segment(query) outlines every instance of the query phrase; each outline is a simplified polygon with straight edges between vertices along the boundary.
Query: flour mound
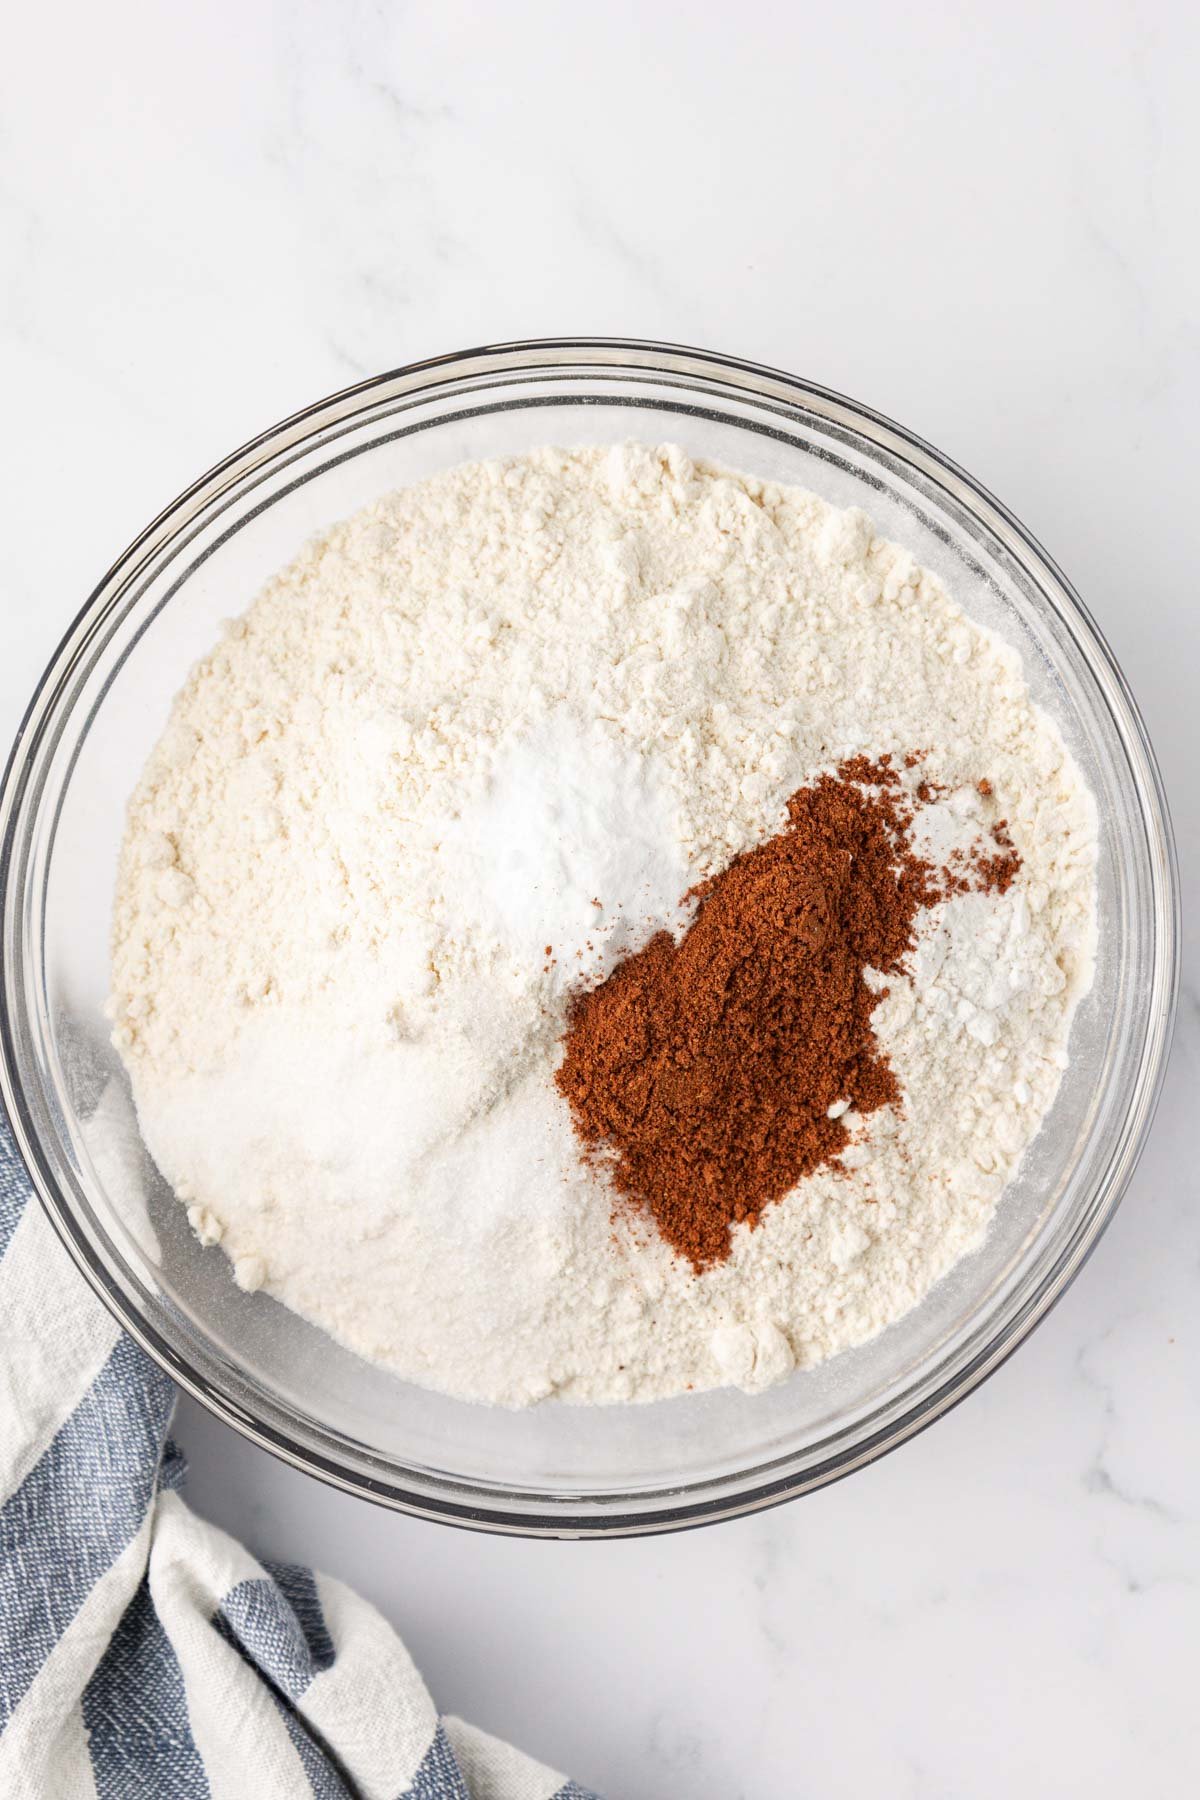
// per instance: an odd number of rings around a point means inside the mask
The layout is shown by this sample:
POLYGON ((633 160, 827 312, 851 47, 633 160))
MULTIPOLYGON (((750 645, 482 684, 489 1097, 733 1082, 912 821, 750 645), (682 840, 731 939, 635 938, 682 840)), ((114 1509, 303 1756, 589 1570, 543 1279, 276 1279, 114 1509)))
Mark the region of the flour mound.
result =
POLYGON ((493 1403, 641 1400, 730 1382, 753 1390, 873 1335, 912 1306, 979 1237, 1059 1087, 1073 1010, 1090 979, 1094 928, 1095 807, 1055 726, 1031 704, 1016 652, 971 622, 905 550, 877 538, 865 516, 662 449, 623 445, 463 467, 377 502, 303 550, 193 670, 131 800, 114 907, 111 1015, 147 1144, 203 1241, 222 1245, 242 1286, 264 1288, 355 1350, 426 1386, 493 1403), (782 828, 789 796, 851 756, 903 758, 916 747, 926 755, 904 778, 936 797, 919 809, 916 850, 942 865, 1004 819, 1021 867, 1007 892, 959 894, 923 914, 905 972, 881 979, 871 1025, 902 1089, 903 1105, 845 1119, 850 1147, 735 1236, 730 1258, 698 1277, 661 1240, 614 1214, 603 1169, 585 1162, 554 1079, 570 997, 655 937, 686 929, 688 890, 782 828))

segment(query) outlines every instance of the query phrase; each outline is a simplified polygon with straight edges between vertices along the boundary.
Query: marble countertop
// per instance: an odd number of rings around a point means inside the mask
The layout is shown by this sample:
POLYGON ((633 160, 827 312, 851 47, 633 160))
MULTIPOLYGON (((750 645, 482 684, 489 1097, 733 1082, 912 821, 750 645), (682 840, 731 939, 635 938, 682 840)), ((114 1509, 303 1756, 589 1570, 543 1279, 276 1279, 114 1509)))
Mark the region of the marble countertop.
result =
MULTIPOLYGON (((99 9, 25 9, 8 33, 0 158, 0 359, 9 445, 0 546, 0 725, 7 736, 56 638, 111 558, 155 511, 220 455, 298 405, 382 367, 488 339, 583 332, 668 337, 794 368, 902 420, 967 466, 1020 515, 1065 566, 1107 634, 1143 707, 1173 802, 1186 902, 1200 884, 1200 802, 1194 776, 1200 617, 1196 600, 1200 265, 1194 221, 1196 12, 1189 6, 1014 2, 986 19, 941 8, 724 9, 622 1, 587 11, 522 0, 409 8, 303 3, 148 9, 119 0, 99 9)), ((266 1554, 310 1561, 358 1586, 399 1626, 441 1705, 519 1742, 617 1800, 992 1796, 1185 1792, 1200 1761, 1200 1218, 1195 1091, 1200 1045, 1195 929, 1191 926, 1177 1041, 1152 1141, 1117 1219, 1074 1288, 1021 1352, 961 1408, 894 1456, 834 1488, 765 1515, 674 1538, 606 1544, 527 1543, 466 1535, 374 1510, 286 1469, 186 1402, 178 1415, 193 1504, 266 1554)))

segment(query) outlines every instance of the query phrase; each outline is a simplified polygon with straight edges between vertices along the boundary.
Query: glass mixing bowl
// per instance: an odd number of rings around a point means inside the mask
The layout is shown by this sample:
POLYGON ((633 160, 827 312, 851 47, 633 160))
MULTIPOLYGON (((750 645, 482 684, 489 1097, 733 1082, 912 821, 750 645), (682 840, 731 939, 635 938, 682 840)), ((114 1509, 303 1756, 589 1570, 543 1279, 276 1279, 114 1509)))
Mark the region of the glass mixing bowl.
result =
POLYGON ((962 471, 898 426, 824 389, 736 359, 639 342, 554 340, 464 352, 385 374, 308 408, 239 450, 172 504, 115 563, 71 627, 33 699, 8 767, 1 803, 3 942, 2 1088, 5 1106, 45 1207, 88 1279, 127 1329, 187 1390, 255 1442, 344 1489, 433 1519, 517 1533, 576 1536, 675 1528, 730 1516, 815 1488, 873 1459, 929 1424, 993 1370, 1064 1291, 1114 1211, 1150 1123, 1169 1038, 1177 971, 1177 893, 1167 809, 1145 731, 1113 657, 1069 585, 1023 527, 962 471), (912 1313, 871 1342, 754 1398, 727 1390, 640 1406, 581 1408, 552 1403, 521 1414, 463 1403, 409 1385, 359 1360, 265 1295, 240 1292, 220 1249, 202 1249, 142 1147, 101 1007, 107 991, 109 907, 125 801, 190 665, 305 539, 385 492, 466 460, 511 455, 548 442, 572 445, 628 439, 680 442, 690 453, 866 508, 882 532, 911 548, 971 614, 1018 646, 1033 695, 1058 721, 1098 799, 1100 952, 1095 985, 1077 1015, 1063 1088, 978 1252, 961 1262, 912 1313))

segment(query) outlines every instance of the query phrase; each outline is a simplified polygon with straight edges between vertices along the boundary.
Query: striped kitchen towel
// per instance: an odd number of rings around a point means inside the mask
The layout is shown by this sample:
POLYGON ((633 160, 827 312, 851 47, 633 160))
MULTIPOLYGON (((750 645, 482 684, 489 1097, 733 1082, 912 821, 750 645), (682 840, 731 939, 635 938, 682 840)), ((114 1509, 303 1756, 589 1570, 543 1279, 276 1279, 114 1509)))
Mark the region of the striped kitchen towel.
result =
POLYGON ((194 1800, 292 1800, 301 1795, 327 1800, 586 1800, 585 1790, 457 1719, 441 1718, 402 1644, 377 1611, 341 1584, 303 1568, 259 1563, 229 1536, 192 1515, 178 1493, 183 1461, 166 1436, 174 1399, 171 1382, 117 1326, 74 1269, 37 1203, 0 1111, 0 1795, 6 1800, 194 1800))

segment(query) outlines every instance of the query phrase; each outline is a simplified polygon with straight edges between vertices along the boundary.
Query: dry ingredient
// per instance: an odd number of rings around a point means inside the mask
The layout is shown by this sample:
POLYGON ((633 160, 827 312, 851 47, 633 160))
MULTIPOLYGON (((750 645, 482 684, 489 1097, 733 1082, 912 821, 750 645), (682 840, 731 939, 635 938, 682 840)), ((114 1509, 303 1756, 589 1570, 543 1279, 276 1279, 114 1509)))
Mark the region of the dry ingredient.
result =
MULTIPOLYGON (((305 548, 194 668, 131 800, 114 909, 112 1019, 147 1143, 204 1243, 221 1243, 243 1288, 262 1287, 363 1355, 431 1387, 490 1402, 639 1400, 729 1382, 754 1389, 871 1336, 910 1308, 978 1239, 1057 1091, 1074 1008, 1091 975, 1096 824, 1091 799, 1055 726, 1030 703, 1016 652, 974 624, 905 550, 876 537, 867 518, 803 493, 693 462, 680 449, 621 445, 459 468, 375 503, 305 548), (732 1201, 723 1228, 678 1255, 636 1203, 613 1205, 621 1148, 588 1158, 555 1074, 584 1042, 562 1043, 576 995, 621 992, 641 952, 671 984, 720 955, 723 889, 788 859, 776 842, 819 826, 840 766, 890 757, 909 856, 948 873, 904 928, 873 925, 842 987, 845 1059, 869 1013, 870 1040, 837 1074, 835 1154, 812 1163, 803 1126, 792 1133, 798 1181, 767 1154, 761 1188, 732 1201), (877 1102, 885 1068, 901 1098, 877 1102)), ((781 973, 751 913, 745 921, 768 984, 781 973)), ((785 1030, 800 1086, 818 1078, 785 1030)))
MULTIPOLYGON (((953 892, 1006 891, 1019 866, 1002 820, 992 827, 989 845, 941 872, 911 851, 911 811, 898 800, 899 778, 888 757, 874 764, 860 756, 789 798, 785 830, 692 890, 699 911, 678 942, 664 930, 569 1006, 564 1059, 555 1077, 585 1144, 601 1154, 618 1193, 651 1219, 662 1237, 699 1272, 730 1255, 734 1224, 757 1225, 764 1206, 780 1200, 817 1167, 834 1162, 851 1142, 845 1114, 863 1118, 885 1106, 902 1107, 901 1082, 874 1037, 870 1018, 882 995, 867 985, 867 969, 886 976, 901 973, 918 913, 953 892)), ((922 781, 915 798, 928 804, 934 790, 922 781)))

